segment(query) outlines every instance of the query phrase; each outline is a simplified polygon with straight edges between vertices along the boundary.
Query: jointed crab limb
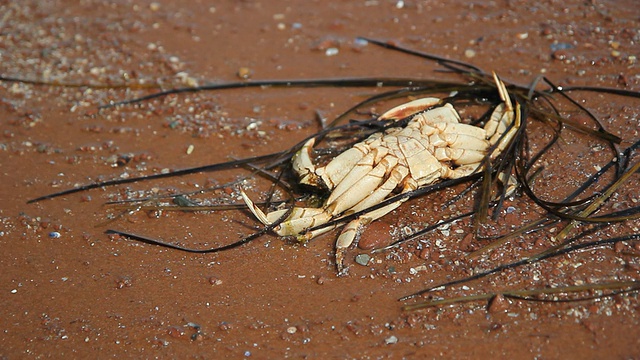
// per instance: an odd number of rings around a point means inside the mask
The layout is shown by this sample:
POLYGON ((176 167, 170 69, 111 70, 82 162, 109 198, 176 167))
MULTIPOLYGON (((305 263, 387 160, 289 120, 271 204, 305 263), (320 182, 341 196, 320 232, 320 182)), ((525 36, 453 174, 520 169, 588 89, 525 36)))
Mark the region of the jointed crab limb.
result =
MULTIPOLYGON (((293 169, 298 173, 301 183, 329 190, 331 194, 320 208, 294 208, 292 214, 280 224, 274 227, 274 231, 280 236, 296 236, 301 240, 306 241, 337 226, 317 227, 356 212, 364 210, 382 202, 396 190, 405 193, 436 182, 442 179, 456 179, 472 174, 484 168, 484 161, 496 158, 510 143, 520 125, 519 108, 514 109, 505 86, 494 73, 494 78, 502 103, 496 107, 484 128, 461 123, 460 117, 452 105, 436 98, 418 99, 391 109, 378 118, 379 121, 390 121, 399 125, 388 128, 383 132, 375 133, 338 156, 324 166, 316 167, 311 159, 315 139, 309 140, 293 158, 293 169), (317 228, 310 232, 306 230, 311 228, 317 228)), ((353 243, 362 227, 400 206, 399 201, 367 213, 349 222, 345 227, 336 244, 336 262, 339 273, 344 273, 343 260, 345 250, 353 243)), ((269 225, 281 211, 265 214, 243 193, 243 197, 249 208, 262 223, 269 225)))
POLYGON ((344 266, 344 258, 346 251, 358 238, 362 229, 371 222, 382 217, 399 207, 407 199, 404 199, 390 204, 379 209, 372 211, 349 222, 343 229, 336 242, 336 267, 339 275, 345 275, 347 270, 344 266))
MULTIPOLYGON (((397 106, 387 111, 380 116, 378 120, 399 120, 429 109, 433 107, 442 103, 442 100, 438 98, 433 98, 423 98, 414 100, 397 106)), ((446 121, 446 117, 442 119, 446 121)))
POLYGON ((488 134, 493 134, 489 140, 491 144, 498 144, 491 155, 491 159, 497 157, 508 145, 514 137, 521 125, 521 117, 518 104, 514 107, 511 100, 505 85, 499 78, 495 72, 493 72, 493 77, 500 95, 502 102, 494 111, 490 119, 484 127, 488 134))

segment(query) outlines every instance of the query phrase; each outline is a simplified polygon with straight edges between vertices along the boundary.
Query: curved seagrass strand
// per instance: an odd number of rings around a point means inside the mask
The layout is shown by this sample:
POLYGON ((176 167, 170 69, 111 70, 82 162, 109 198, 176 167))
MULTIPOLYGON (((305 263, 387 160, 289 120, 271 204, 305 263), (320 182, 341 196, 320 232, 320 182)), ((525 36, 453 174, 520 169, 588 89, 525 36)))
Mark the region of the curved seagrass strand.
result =
MULTIPOLYGON (((533 115, 543 121, 548 117, 558 122, 559 127, 554 132, 552 139, 537 154, 533 155, 532 159, 525 161, 524 150, 525 149, 521 148, 520 165, 516 167, 516 174, 523 189, 531 199, 544 209, 553 214, 562 218, 563 213, 567 218, 573 215, 558 210, 559 208, 574 206, 570 202, 600 178, 609 168, 613 166, 617 167, 616 173, 618 178, 620 176, 631 152, 639 145, 637 144, 633 145, 623 152, 619 152, 615 151, 614 143, 619 143, 622 139, 605 131, 596 117, 587 109, 562 91, 562 89, 556 86, 544 77, 542 79, 572 104, 588 115, 599 128, 598 133, 590 133, 608 142, 614 151, 613 156, 615 160, 608 163, 592 176, 570 195, 560 202, 552 202, 541 199, 534 193, 529 184, 530 180, 528 174, 535 163, 557 141, 562 130, 562 125, 566 123, 566 119, 561 118, 559 110, 553 105, 545 95, 544 100, 556 115, 552 116, 538 108, 532 107, 533 115)), ((541 79, 537 78, 532 85, 532 87, 541 79)), ((609 186, 616 180, 614 179, 609 186)), ((574 220, 580 220, 575 217, 574 220)))
POLYGON ((119 101, 99 106, 100 109, 104 109, 138 103, 175 94, 194 93, 206 91, 217 91, 248 88, 304 88, 327 87, 401 87, 424 86, 430 86, 438 82, 433 80, 423 80, 408 78, 341 78, 337 79, 302 79, 280 80, 262 80, 202 85, 203 86, 177 88, 163 91, 132 99, 119 101))
MULTIPOLYGON (((584 222, 597 222, 606 223, 624 221, 635 218, 640 215, 635 215, 630 217, 614 218, 606 216, 582 216, 560 211, 558 208, 566 206, 564 202, 553 203, 542 201, 534 192, 527 182, 521 184, 524 192, 539 206, 549 213, 554 215, 562 219, 567 219, 584 222)), ((565 201, 570 201, 581 193, 586 187, 594 182, 611 167, 620 163, 617 159, 611 161, 605 165, 602 169, 592 176, 582 185, 565 199, 565 201)), ((603 191, 604 193, 611 192, 620 185, 620 181, 624 181, 629 176, 638 171, 640 162, 633 166, 624 173, 614 179, 607 185, 603 191)), ((629 156, 632 152, 640 146, 640 140, 639 140, 620 154, 620 157, 624 159, 629 156)), ((527 169, 516 168, 517 171, 523 171, 526 172, 519 177, 525 178, 527 169)))
POLYGON ((395 45, 387 42, 365 37, 358 37, 358 38, 366 41, 378 46, 407 54, 434 61, 441 65, 446 67, 456 72, 465 72, 465 70, 479 74, 485 74, 482 70, 468 63, 456 60, 448 59, 438 56, 414 50, 395 45))
MULTIPOLYGON (((228 245, 204 249, 198 249, 175 244, 163 241, 158 239, 118 230, 109 229, 104 233, 109 234, 116 234, 121 236, 125 236, 137 241, 143 242, 148 244, 160 246, 192 253, 213 253, 227 250, 235 248, 250 242, 268 233, 285 220, 290 215, 293 210, 293 205, 295 201, 295 197, 290 186, 281 180, 280 176, 273 176, 263 171, 263 175, 269 177, 289 195, 286 201, 289 205, 286 212, 280 216, 277 220, 270 224, 266 225, 261 229, 254 233, 228 245)), ((245 165, 260 171, 263 169, 254 167, 251 163, 245 163, 245 165)))
POLYGON ((162 173, 132 178, 111 180, 83 185, 62 191, 35 198, 27 201, 27 203, 33 203, 62 196, 98 188, 126 184, 142 181, 152 180, 180 176, 199 172, 216 171, 227 169, 235 168, 251 162, 255 162, 268 161, 286 155, 286 151, 266 155, 214 164, 182 169, 167 173, 162 173))
MULTIPOLYGON (((425 289, 409 295, 403 296, 397 300, 403 301, 420 296, 429 292, 442 289, 480 279, 505 270, 533 263, 530 258, 525 258, 518 261, 498 266, 486 271, 481 272, 471 276, 431 286, 425 289)), ((610 245, 626 241, 636 241, 640 240, 640 234, 631 234, 623 236, 573 245, 553 252, 547 253, 544 256, 535 258, 536 262, 559 256, 580 250, 589 249, 610 245)), ((576 235, 576 239, 583 238, 586 234, 594 232, 596 229, 594 228, 580 234, 576 235)))
MULTIPOLYGON (((252 173, 241 177, 235 180, 222 184, 192 191, 153 196, 153 197, 109 201, 105 202, 105 205, 118 209, 124 210, 123 214, 128 211, 153 210, 176 211, 217 211, 246 209, 246 204, 242 203, 207 205, 202 205, 194 203, 190 203, 186 205, 159 205, 161 204, 152 205, 149 203, 156 203, 161 200, 166 199, 173 199, 176 203, 176 199, 183 198, 236 186, 246 180, 254 178, 254 176, 259 175, 269 178, 273 181, 271 187, 273 192, 278 185, 283 186, 287 186, 281 179, 284 172, 280 172, 277 176, 270 175, 265 169, 247 164, 249 168, 253 169, 252 173)), ((110 219, 105 223, 110 223, 115 219, 110 219)), ((106 224, 102 223, 95 226, 99 227, 106 224)), ((284 201, 276 201, 279 203, 284 203, 284 201)), ((269 207, 269 202, 264 205, 269 207)))
MULTIPOLYGON (((503 135, 494 146, 490 148, 484 160, 484 175, 479 196, 479 201, 474 219, 476 234, 480 224, 486 223, 490 206, 493 191, 499 180, 499 175, 504 174, 509 177, 515 164, 517 151, 523 146, 523 139, 526 135, 528 112, 528 100, 516 95, 510 96, 515 104, 514 110, 516 120, 508 126, 503 135), (519 128, 515 129, 516 133, 495 161, 492 164, 491 155, 498 147, 506 133, 516 126, 517 121, 519 124, 519 128)), ((507 194, 507 185, 505 184, 496 203, 496 209, 493 213, 496 220, 507 194)))
MULTIPOLYGON (((408 88, 412 87, 431 88, 443 87, 447 84, 439 81, 410 78, 381 78, 349 78, 327 79, 302 79, 280 80, 265 80, 234 82, 171 89, 133 99, 114 102, 100 106, 101 109, 137 103, 174 94, 189 93, 259 87, 280 88, 291 88, 298 87, 303 88, 326 87, 399 87, 408 88)), ((434 55, 412 50, 373 39, 359 37, 377 46, 434 61, 456 73, 465 75, 473 75, 477 78, 490 78, 487 74, 473 65, 460 61, 448 59, 434 55)), ((490 84, 490 80, 485 82, 490 84)))
POLYGON ((640 98, 640 92, 637 91, 620 89, 603 87, 583 86, 563 86, 558 89, 564 92, 579 91, 583 91, 603 93, 607 93, 627 97, 640 98))
POLYGON ((149 244, 192 253, 201 253, 201 254, 218 252, 236 248, 252 241, 270 232, 290 215, 293 208, 291 205, 288 211, 273 223, 261 229, 254 233, 228 245, 204 249, 197 249, 166 242, 161 240, 145 236, 124 231, 109 229, 104 232, 107 234, 112 234, 127 237, 133 240, 149 244))
MULTIPOLYGON (((516 172, 523 191, 536 203, 544 209, 549 209, 556 212, 550 215, 556 215, 537 220, 517 230, 499 238, 487 245, 469 254, 469 257, 476 257, 482 253, 500 246, 511 239, 524 234, 544 229, 565 219, 579 220, 578 216, 580 208, 573 209, 578 206, 582 207, 587 206, 600 198, 604 199, 601 194, 595 194, 585 199, 577 201, 571 201, 583 193, 589 186, 593 184, 612 167, 619 165, 619 162, 612 160, 591 176, 580 186, 573 192, 559 202, 551 202, 543 200, 536 196, 530 186, 528 181, 524 179, 528 168, 517 167, 516 172), (561 211, 561 209, 569 209, 566 211, 561 211)), ((587 222, 598 223, 619 222, 634 219, 640 217, 640 211, 639 207, 633 207, 626 209, 617 211, 603 215, 593 216, 587 217, 593 221, 584 221, 587 222)), ((640 140, 621 153, 621 158, 628 159, 633 152, 640 146, 640 140)), ((616 182, 621 182, 620 178, 612 180, 607 189, 615 190, 616 182)), ((634 172, 631 168, 626 174, 631 174, 634 172)), ((563 246, 567 246, 566 242, 563 246)))
MULTIPOLYGON (((489 99, 496 98, 495 85, 485 86, 460 83, 442 82, 438 82, 434 87, 417 87, 397 89, 378 94, 361 101, 339 115, 327 125, 326 132, 315 136, 316 140, 316 146, 328 133, 334 130, 337 125, 365 106, 379 102, 404 97, 420 96, 445 93, 454 95, 442 99, 443 103, 457 103, 462 100, 467 100, 476 99, 480 97, 489 99)), ((380 131, 390 127, 402 126, 405 122, 411 120, 408 118, 403 121, 387 121, 385 126, 381 126, 380 131)), ((353 144, 364 139, 369 133, 354 140, 353 144)), ((368 120, 373 124, 377 123, 375 119, 368 120)), ((491 114, 489 109, 486 116, 491 114)), ((363 121, 358 123, 367 125, 363 121)))
MULTIPOLYGON (((596 124, 598 128, 597 133, 599 133, 603 139, 607 139, 611 143, 620 143, 621 139, 605 130, 604 127, 597 117, 588 109, 568 95, 563 91, 562 87, 557 86, 552 83, 549 79, 545 77, 544 80, 547 83, 558 93, 583 112, 596 124)), ((585 128, 569 122, 563 119, 563 123, 570 126, 575 126, 579 131, 585 128)), ((640 97, 640 94, 636 95, 640 97)))
POLYGON ((413 311, 429 307, 441 306, 476 301, 487 301, 499 295, 503 296, 504 298, 521 301, 557 303, 566 303, 601 299, 618 295, 640 291, 640 281, 613 281, 615 282, 597 283, 580 285, 516 290, 505 290, 497 292, 484 293, 476 295, 466 295, 458 297, 434 300, 402 306, 402 310, 407 311, 413 311), (603 291, 603 294, 592 295, 569 299, 549 298, 541 298, 538 296, 549 295, 554 295, 593 291, 596 290, 603 291))
MULTIPOLYGON (((136 103, 174 94, 191 93, 214 90, 221 90, 258 87, 289 88, 296 87, 310 88, 317 87, 425 87, 437 86, 438 82, 431 80, 423 80, 411 78, 341 78, 339 79, 306 79, 284 80, 265 80, 211 84, 194 87, 187 87, 168 90, 133 99, 116 102, 100 106, 100 108, 106 108, 136 103)), ((476 67, 467 63, 407 49, 382 42, 382 41, 361 37, 360 38, 378 46, 435 61, 439 64, 459 73, 471 72, 482 76, 487 75, 476 67)))
POLYGON ((80 88, 103 89, 157 89, 161 88, 161 85, 156 83, 132 83, 110 84, 73 83, 69 82, 35 80, 10 76, 6 76, 0 75, 0 81, 11 82, 41 86, 47 86, 69 88, 80 88))

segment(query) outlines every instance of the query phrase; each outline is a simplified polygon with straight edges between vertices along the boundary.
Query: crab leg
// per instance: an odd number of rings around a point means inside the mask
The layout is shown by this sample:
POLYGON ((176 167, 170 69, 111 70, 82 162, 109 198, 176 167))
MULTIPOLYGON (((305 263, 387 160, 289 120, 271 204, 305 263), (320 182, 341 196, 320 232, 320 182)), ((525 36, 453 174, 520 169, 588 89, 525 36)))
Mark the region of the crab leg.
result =
POLYGON ((348 150, 339 155, 327 165, 316 170, 317 175, 321 177, 329 189, 334 189, 337 185, 343 181, 353 167, 361 161, 365 156, 371 152, 371 146, 376 147, 382 134, 376 134, 363 143, 358 143, 348 150))
POLYGON ((316 171, 315 166, 311 160, 310 154, 315 143, 315 138, 311 138, 305 143, 299 151, 295 153, 292 159, 292 167, 294 171, 298 174, 300 184, 317 185, 318 179, 316 175, 316 171))
POLYGON ((485 157, 485 153, 481 151, 475 150, 445 147, 443 148, 435 148, 435 157, 440 161, 453 161, 457 165, 464 165, 478 163, 485 157))
MULTIPOLYGON (((285 221, 274 228, 274 231, 280 236, 296 236, 300 242, 305 242, 313 238, 331 230, 338 226, 337 224, 301 234, 305 229, 314 226, 313 222, 316 220, 318 215, 324 214, 324 208, 308 208, 294 207, 290 215, 285 221)), ((241 190, 241 194, 251 213, 264 225, 270 225, 288 211, 288 209, 277 210, 266 214, 254 204, 252 200, 241 190)))
POLYGON ((378 119, 381 120, 398 120, 403 119, 411 115, 428 109, 432 107, 441 103, 441 99, 435 98, 421 98, 402 104, 391 109, 382 114, 378 119))
MULTIPOLYGON (((278 235, 283 236, 299 235, 304 229, 315 226, 327 221, 330 217, 323 208, 314 208, 294 207, 288 218, 273 229, 278 235)), ((265 225, 270 225, 288 211, 287 209, 279 210, 266 214, 257 206, 253 202, 242 190, 241 195, 249 210, 259 221, 265 225)))
POLYGON ((397 158, 393 156, 385 156, 372 170, 369 166, 366 170, 366 174, 357 181, 357 189, 354 186, 356 182, 347 182, 348 177, 335 189, 333 194, 338 193, 337 197, 330 196, 325 207, 330 210, 332 215, 338 215, 351 208, 373 194, 383 182, 385 177, 395 167, 398 162, 397 158), (338 189, 344 184, 349 187, 339 194, 338 189))
POLYGON ((485 130, 489 139, 491 145, 497 145, 491 155, 491 159, 495 158, 506 148, 517 132, 521 125, 521 121, 519 103, 516 104, 515 110, 505 85, 494 71, 493 75, 499 94, 503 103, 497 106, 492 114, 490 119, 485 126, 485 130), (510 127, 509 131, 505 133, 505 131, 510 127))
POLYGON ((298 152, 294 156, 292 160, 292 165, 293 169, 299 176, 301 184, 311 185, 322 188, 325 187, 331 190, 337 186, 357 163, 370 152, 372 147, 380 146, 378 143, 383 134, 378 133, 369 137, 365 142, 356 144, 351 148, 339 155, 324 167, 316 168, 311 159, 311 155, 315 142, 314 138, 308 140, 298 152))
MULTIPOLYGON (((389 193, 397 186, 397 182, 387 191, 388 186, 379 188, 387 174, 391 172, 398 162, 397 157, 387 156, 383 157, 374 168, 375 158, 387 152, 373 151, 365 157, 349 175, 334 190, 323 208, 294 208, 293 213, 284 222, 273 228, 280 236, 291 235, 297 235, 302 233, 308 228, 320 225, 329 221, 332 217, 340 214, 366 199, 369 194, 376 194, 374 198, 379 198, 383 192, 389 193), (359 191, 349 191, 357 181, 359 191)), ((284 213, 280 211, 266 215, 242 192, 243 199, 253 214, 264 224, 270 224, 284 213)), ((391 178, 394 182, 397 176, 396 176, 391 178)))
MULTIPOLYGON (((346 249, 351 245, 358 236, 359 230, 370 222, 383 216, 390 212, 399 206, 404 201, 399 201, 373 211, 353 220, 346 225, 338 238, 336 242, 336 264, 339 274, 344 273, 344 267, 343 262, 346 249)), ((409 170, 404 166, 396 166, 391 172, 387 180, 368 197, 364 199, 352 208, 351 212, 357 212, 368 208, 379 203, 387 197, 409 174, 409 170)))
POLYGON ((371 170, 384 156, 388 154, 388 149, 384 148, 377 148, 367 154, 358 162, 354 165, 342 180, 333 190, 327 200, 327 204, 333 203, 340 196, 346 191, 350 189, 358 181, 367 175, 371 170))

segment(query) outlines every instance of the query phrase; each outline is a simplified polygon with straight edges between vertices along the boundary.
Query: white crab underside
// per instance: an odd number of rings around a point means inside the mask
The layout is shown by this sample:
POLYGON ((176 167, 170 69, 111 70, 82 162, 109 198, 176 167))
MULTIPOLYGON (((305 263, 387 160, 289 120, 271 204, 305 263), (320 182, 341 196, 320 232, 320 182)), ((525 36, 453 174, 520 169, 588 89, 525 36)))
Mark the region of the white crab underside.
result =
MULTIPOLYGON (((481 169, 482 163, 491 148, 496 148, 488 158, 493 159, 502 151, 513 137, 520 124, 519 111, 513 108, 504 84, 494 75, 503 103, 498 105, 483 128, 462 123, 458 114, 451 104, 443 104, 439 98, 426 98, 415 100, 392 109, 380 116, 379 120, 398 120, 411 117, 406 126, 389 128, 383 133, 376 133, 342 153, 323 167, 316 167, 310 159, 315 139, 310 139, 294 157, 293 168, 298 173, 301 183, 329 189, 330 195, 321 208, 294 208, 288 218, 273 229, 280 236, 296 236, 303 242, 336 227, 326 227, 311 231, 306 230, 347 215, 366 209, 383 201, 395 191, 407 192, 443 179, 452 179, 469 175, 481 169)), ((342 264, 345 249, 349 247, 356 237, 359 228, 397 208, 402 202, 396 202, 349 221, 336 242, 336 262, 340 274, 344 271, 342 264)), ((280 210, 265 214, 243 192, 243 197, 249 208, 262 223, 268 225, 280 218, 287 210, 280 210)))

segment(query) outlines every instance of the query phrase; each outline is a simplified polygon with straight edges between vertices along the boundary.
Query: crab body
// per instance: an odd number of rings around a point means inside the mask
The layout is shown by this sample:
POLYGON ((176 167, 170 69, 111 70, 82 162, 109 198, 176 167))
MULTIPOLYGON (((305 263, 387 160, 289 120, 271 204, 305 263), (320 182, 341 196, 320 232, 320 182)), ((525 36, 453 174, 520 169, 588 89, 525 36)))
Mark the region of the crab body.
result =
MULTIPOLYGON (((322 206, 318 208, 296 207, 283 222, 274 227, 274 231, 280 236, 296 236, 303 242, 335 228, 331 225, 308 231, 312 228, 368 208, 381 202, 395 192, 408 192, 444 179, 453 179, 469 175, 482 169, 482 161, 488 156, 492 159, 502 151, 514 135, 519 123, 518 111, 514 111, 503 83, 495 78, 503 102, 497 106, 483 128, 459 122, 460 117, 452 105, 437 98, 422 98, 396 107, 383 114, 379 119, 395 121, 409 118, 405 127, 391 127, 383 132, 376 133, 342 153, 322 167, 316 167, 310 159, 315 139, 309 140, 293 158, 293 169, 298 174, 301 183, 328 189, 331 193, 322 206)), ((343 262, 344 252, 353 242, 361 227, 397 208, 403 201, 398 201, 367 213, 347 223, 336 243, 336 263, 340 274, 344 272, 343 262)), ((265 214, 243 193, 244 200, 257 218, 264 224, 271 224, 281 217, 287 210, 280 210, 265 214)))

